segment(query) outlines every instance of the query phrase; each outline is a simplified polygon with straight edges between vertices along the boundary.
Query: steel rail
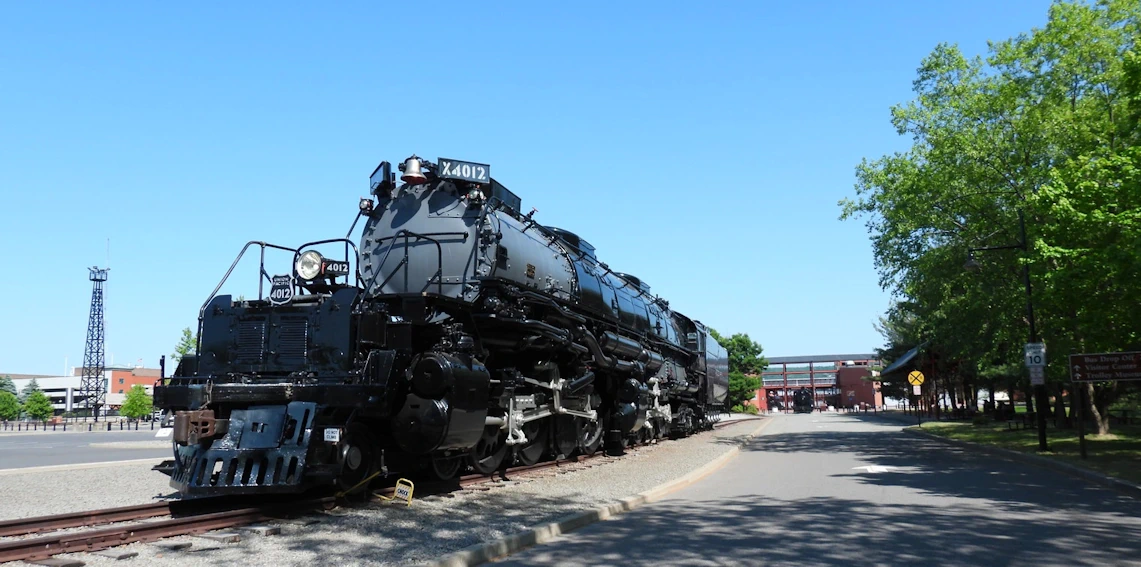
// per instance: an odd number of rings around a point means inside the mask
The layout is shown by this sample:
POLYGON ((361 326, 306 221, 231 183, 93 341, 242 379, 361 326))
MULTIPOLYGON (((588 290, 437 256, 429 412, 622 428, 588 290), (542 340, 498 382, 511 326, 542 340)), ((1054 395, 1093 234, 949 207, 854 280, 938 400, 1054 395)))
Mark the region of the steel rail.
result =
POLYGON ((12 561, 45 559, 57 554, 95 551, 136 542, 147 542, 174 536, 189 535, 279 518, 281 514, 301 510, 325 509, 336 502, 334 497, 326 497, 312 500, 252 507, 135 524, 119 527, 0 542, 0 563, 12 561))
POLYGON ((170 502, 159 502, 148 504, 104 509, 0 521, 0 537, 20 536, 75 527, 85 527, 169 515, 171 514, 170 502))

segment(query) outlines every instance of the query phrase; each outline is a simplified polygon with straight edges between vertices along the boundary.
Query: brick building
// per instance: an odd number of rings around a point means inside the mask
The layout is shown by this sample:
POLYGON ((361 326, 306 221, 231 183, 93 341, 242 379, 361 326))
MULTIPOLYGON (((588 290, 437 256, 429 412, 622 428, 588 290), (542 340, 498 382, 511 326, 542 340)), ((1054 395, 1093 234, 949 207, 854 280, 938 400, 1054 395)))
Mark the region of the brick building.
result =
MULTIPOLYGON (((143 386, 149 395, 153 395, 153 386, 160 378, 160 369, 156 369, 137 367, 107 367, 105 376, 108 380, 108 394, 124 394, 137 384, 143 386)), ((82 376, 82 367, 74 369, 76 376, 82 376)))
POLYGON ((840 355, 822 355, 774 357, 768 359, 769 364, 762 374, 762 386, 751 403, 760 410, 791 411, 792 393, 805 387, 814 393, 815 407, 821 410, 828 407, 841 408, 884 407, 879 381, 869 380, 879 375, 870 368, 880 363, 874 354, 844 354, 840 355))

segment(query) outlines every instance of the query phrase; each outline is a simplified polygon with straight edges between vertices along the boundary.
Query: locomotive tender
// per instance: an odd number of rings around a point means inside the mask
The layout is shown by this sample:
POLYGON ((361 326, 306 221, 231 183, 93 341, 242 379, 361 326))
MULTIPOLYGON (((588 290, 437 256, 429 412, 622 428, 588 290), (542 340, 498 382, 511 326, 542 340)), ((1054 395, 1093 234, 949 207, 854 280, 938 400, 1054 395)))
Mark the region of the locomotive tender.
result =
POLYGON ((572 232, 542 225, 521 212, 521 199, 491 177, 489 165, 440 158, 436 164, 412 155, 400 165, 402 185, 385 161, 370 176, 371 198, 360 199, 358 216, 345 238, 310 243, 295 249, 258 242, 248 243, 200 311, 197 355, 183 358, 172 376, 155 390, 155 404, 173 416, 174 459, 163 468, 183 497, 298 491, 330 483, 350 491, 377 474, 427 469, 448 479, 467 469, 489 474, 509 461, 530 464, 546 458, 604 449, 617 455, 627 444, 710 428, 712 415, 723 408, 728 387, 728 356, 702 323, 672 310, 637 277, 613 271, 596 257, 594 247, 572 232), (217 294, 245 253, 255 247, 262 253, 257 300, 217 294), (292 253, 292 273, 272 276, 266 269, 266 250, 292 253), (344 246, 344 259, 325 256, 317 249, 344 246), (349 238, 361 218, 366 219, 358 246, 349 238))

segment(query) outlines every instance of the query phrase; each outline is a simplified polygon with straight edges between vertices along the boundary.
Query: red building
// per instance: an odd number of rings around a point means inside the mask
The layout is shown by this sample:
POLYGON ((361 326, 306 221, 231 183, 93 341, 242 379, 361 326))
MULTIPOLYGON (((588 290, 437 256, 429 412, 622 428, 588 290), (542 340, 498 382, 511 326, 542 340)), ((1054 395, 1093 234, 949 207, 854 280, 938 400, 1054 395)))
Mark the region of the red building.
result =
MULTIPOLYGON (((153 386, 160 378, 160 369, 155 368, 108 366, 104 368, 108 374, 108 394, 124 394, 137 384, 142 385, 148 394, 153 395, 153 386)), ((82 376, 82 368, 73 369, 76 376, 82 376)))
POLYGON ((883 400, 879 382, 869 379, 876 377, 870 367, 880 363, 874 354, 847 354, 843 355, 824 355, 773 357, 768 359, 769 365, 762 374, 762 386, 751 403, 760 410, 791 411, 792 393, 805 387, 814 393, 815 407, 822 410, 828 407, 840 408, 883 407, 883 400))

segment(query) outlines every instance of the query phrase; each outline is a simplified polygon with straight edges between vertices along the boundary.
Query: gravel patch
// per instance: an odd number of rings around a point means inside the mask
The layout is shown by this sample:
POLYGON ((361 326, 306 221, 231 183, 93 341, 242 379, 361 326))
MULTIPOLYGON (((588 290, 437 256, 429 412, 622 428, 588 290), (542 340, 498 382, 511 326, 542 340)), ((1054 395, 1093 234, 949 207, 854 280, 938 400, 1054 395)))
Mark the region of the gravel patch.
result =
MULTIPOLYGON (((312 524, 285 521, 269 523, 281 527, 281 535, 265 536, 238 529, 242 542, 222 545, 197 537, 173 538, 167 541, 189 541, 194 544, 186 550, 172 551, 142 543, 117 548, 137 552, 139 556, 122 562, 89 554, 65 554, 92 566, 171 565, 194 567, 201 565, 236 564, 259 566, 365 565, 370 566, 406 565, 432 561, 469 546, 498 539, 582 510, 608 504, 679 478, 732 449, 761 424, 750 420, 684 439, 637 448, 618 458, 603 457, 555 472, 549 472, 444 495, 416 498, 410 507, 400 503, 375 502, 355 508, 342 508, 309 517, 320 521, 312 524)), ((114 494, 69 506, 74 509, 134 504, 150 501, 158 494, 170 494, 165 475, 147 470, 130 490, 113 490, 114 494)), ((57 486, 69 496, 82 490, 79 477, 57 484, 53 475, 52 480, 40 479, 38 487, 57 486)), ((139 475, 141 467, 113 476, 116 480, 139 475)), ((21 495, 25 502, 44 502, 42 496, 21 495)), ((7 482, 0 481, 0 502, 5 502, 7 482)), ((58 513, 62 511, 51 508, 36 513, 58 513)), ((18 492, 35 490, 25 484, 18 492)))
POLYGON ((162 459, 156 459, 151 462, 68 470, 44 471, 23 473, 11 470, 0 476, 0 520, 59 514, 104 508, 145 504, 177 494, 169 485, 169 477, 150 469, 162 459))

